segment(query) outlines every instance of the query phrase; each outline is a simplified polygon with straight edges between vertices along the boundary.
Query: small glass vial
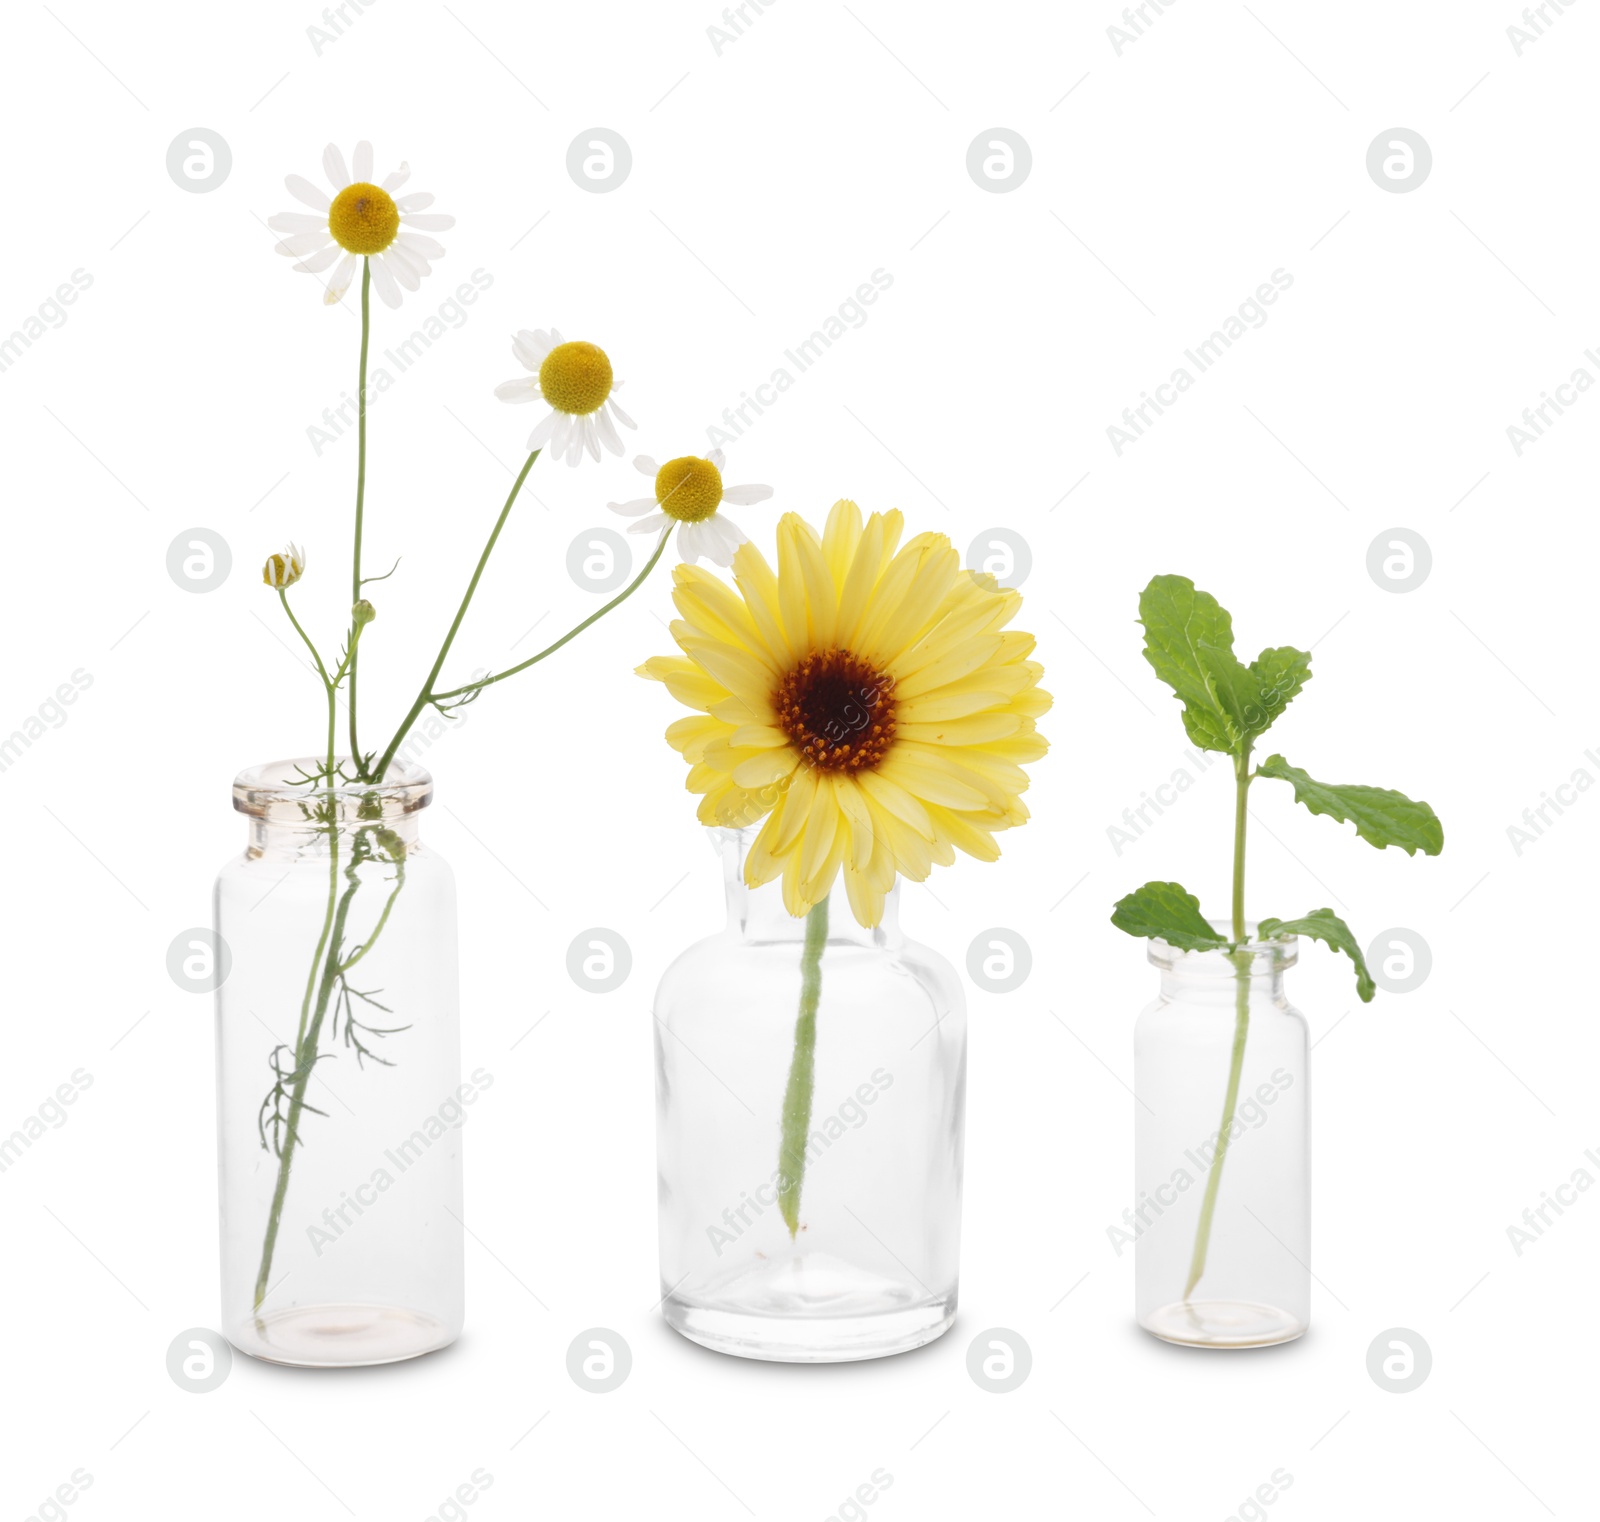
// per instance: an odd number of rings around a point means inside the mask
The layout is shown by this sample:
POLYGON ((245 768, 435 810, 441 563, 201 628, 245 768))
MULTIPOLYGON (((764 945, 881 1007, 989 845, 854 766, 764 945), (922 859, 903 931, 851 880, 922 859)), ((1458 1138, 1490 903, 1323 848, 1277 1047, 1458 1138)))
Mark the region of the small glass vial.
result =
POLYGON ((1282 975, 1298 958, 1295 938, 1259 943, 1252 938, 1238 951, 1182 952, 1155 938, 1149 942, 1149 959, 1160 971, 1160 995, 1138 1018, 1135 1034, 1136 1191, 1128 1226, 1135 1239, 1137 1317, 1142 1328, 1169 1342, 1216 1348, 1266 1346, 1302 1336, 1310 1320, 1310 1074, 1306 1021, 1285 999, 1282 975))
POLYGON ((820 1362, 865 1359, 909 1350, 937 1338, 954 1319, 957 1300, 964 1126, 965 1006, 959 976, 939 954, 906 939, 897 928, 898 888, 890 892, 880 926, 863 930, 852 916, 841 879, 830 902, 815 1023, 814 1086, 796 1228, 791 1234, 780 1203, 782 1117, 794 1053, 807 922, 786 914, 778 882, 752 890, 743 883, 742 860, 755 831, 712 830, 724 859, 728 921, 724 931, 691 947, 665 972, 655 1002, 661 1288, 666 1321, 686 1337, 721 1352, 775 1361, 820 1362))
POLYGON ((311 782, 315 759, 252 767, 235 780, 232 802, 248 821, 247 847, 221 869, 214 892, 220 963, 232 963, 216 994, 223 1333, 242 1352, 284 1364, 333 1367, 393 1362, 445 1346, 459 1336, 463 1313, 461 1126, 490 1074, 461 1083, 454 881, 449 866, 419 839, 418 814, 432 799, 432 780, 418 767, 397 766, 378 784, 311 782))

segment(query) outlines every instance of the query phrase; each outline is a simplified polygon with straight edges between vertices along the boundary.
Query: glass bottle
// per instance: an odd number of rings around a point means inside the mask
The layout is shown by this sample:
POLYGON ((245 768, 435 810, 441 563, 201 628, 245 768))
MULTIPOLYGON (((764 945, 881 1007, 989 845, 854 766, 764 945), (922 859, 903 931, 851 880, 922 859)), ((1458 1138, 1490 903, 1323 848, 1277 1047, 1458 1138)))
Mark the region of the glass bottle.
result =
POLYGON ((460 1079, 455 890, 451 869, 419 838, 418 815, 432 799, 432 778, 418 767, 394 766, 381 784, 313 781, 319 761, 277 762, 242 772, 233 785, 233 806, 249 820, 246 848, 220 870, 215 891, 218 973, 216 1012, 223 1332, 239 1350, 277 1363, 347 1367, 396 1361, 445 1346, 459 1335, 463 1312, 461 1126, 491 1074, 460 1079))
POLYGON ((820 1362, 863 1359, 905 1351, 937 1338, 952 1323, 957 1302, 965 1087, 965 1004, 956 970, 937 953, 905 938, 898 929, 898 886, 888 896, 881 925, 866 931, 853 918, 841 879, 825 909, 802 921, 785 912, 778 882, 752 890, 743 883, 743 859, 755 830, 711 830, 723 858, 728 918, 724 931, 692 946, 665 972, 655 1000, 660 1257, 664 1315, 678 1332, 716 1351, 775 1361, 820 1362), (814 1091, 800 1168, 780 1160, 785 1108, 793 1086, 807 929, 824 933, 814 1028, 814 1091), (792 1191, 796 1230, 785 1221, 786 1191, 792 1191))
POLYGON ((1288 1341, 1303 1334, 1309 1324, 1310 1256, 1310 1076, 1306 1021, 1284 996, 1283 972, 1298 959, 1295 937, 1260 943, 1252 939, 1240 950, 1179 951, 1157 938, 1149 941, 1149 959, 1161 972, 1159 997, 1140 1015, 1135 1030, 1136 1202, 1124 1219, 1135 1241, 1137 1317, 1144 1329, 1170 1342, 1209 1347, 1253 1347, 1288 1341))

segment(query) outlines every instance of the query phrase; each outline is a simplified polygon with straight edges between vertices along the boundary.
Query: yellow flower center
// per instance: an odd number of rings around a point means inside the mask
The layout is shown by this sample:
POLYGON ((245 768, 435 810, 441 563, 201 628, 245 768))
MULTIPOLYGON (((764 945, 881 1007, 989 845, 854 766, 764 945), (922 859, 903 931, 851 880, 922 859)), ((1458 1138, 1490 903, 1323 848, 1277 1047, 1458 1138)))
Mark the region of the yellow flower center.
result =
POLYGON ((718 468, 708 460, 697 457, 681 457, 669 461, 658 470, 655 482, 655 492, 658 503, 668 516, 680 522, 691 523, 705 520, 715 512, 722 499, 722 479, 718 468))
POLYGON ((557 345, 546 356, 540 366, 539 381, 542 394, 554 409, 568 414, 582 415, 595 412, 605 403, 613 387, 613 370, 606 352, 589 342, 574 341, 557 345))
POLYGON ((877 768, 891 749, 895 731, 894 679, 847 650, 831 648, 806 654, 781 680, 772 698, 778 724, 806 763, 819 770, 852 773, 877 768))
POLYGON ((400 217, 396 203, 386 191, 370 183, 356 182, 340 191, 334 198, 329 211, 329 227, 336 241, 348 252, 365 256, 381 253, 391 245, 399 231, 400 217))

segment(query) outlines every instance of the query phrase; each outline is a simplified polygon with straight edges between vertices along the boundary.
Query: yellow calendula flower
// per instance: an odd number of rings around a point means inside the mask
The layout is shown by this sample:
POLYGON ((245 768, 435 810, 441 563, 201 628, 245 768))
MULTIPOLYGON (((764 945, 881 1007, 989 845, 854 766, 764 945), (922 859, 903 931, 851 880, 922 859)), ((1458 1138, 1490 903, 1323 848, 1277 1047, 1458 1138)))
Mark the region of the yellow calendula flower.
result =
POLYGON ((821 536, 794 513, 780 519, 776 574, 752 544, 742 544, 732 560, 736 590, 695 565, 675 568, 676 640, 684 655, 653 658, 638 669, 697 712, 670 725, 666 739, 689 762, 687 789, 703 796, 697 815, 704 824, 741 828, 766 819, 746 857, 746 881, 754 887, 781 877, 785 907, 797 918, 827 896, 842 869, 854 917, 864 926, 876 926, 897 874, 923 881, 934 865, 950 865, 956 848, 985 861, 999 857, 995 833, 1026 821, 1024 764, 1040 759, 1048 748, 1034 721, 1050 707, 1030 635, 1005 628, 1021 607, 1021 595, 961 566, 947 536, 924 532, 900 547, 901 513, 863 515, 852 501, 836 503, 821 536))

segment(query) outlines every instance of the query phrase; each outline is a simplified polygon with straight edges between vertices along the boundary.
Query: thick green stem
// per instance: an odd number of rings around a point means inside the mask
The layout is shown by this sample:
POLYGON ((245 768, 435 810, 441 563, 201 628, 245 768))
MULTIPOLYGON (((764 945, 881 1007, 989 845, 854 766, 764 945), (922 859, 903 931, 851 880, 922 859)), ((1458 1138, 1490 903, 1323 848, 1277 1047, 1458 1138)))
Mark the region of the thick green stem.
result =
POLYGON ((821 962, 828 935, 828 901, 825 897, 812 907, 807 916, 801 962, 802 983, 791 1064, 783 1103, 780 1151, 779 1207, 793 1240, 799 1230, 800 1199, 804 1176, 814 1092, 816 1023, 821 990, 821 962))
POLYGON ((1248 746, 1235 759, 1236 795, 1232 905, 1232 931, 1239 948, 1231 954, 1236 968, 1235 1025, 1227 1083, 1217 1144, 1203 1197, 1189 1273, 1182 1299, 1187 1302, 1204 1272, 1218 1191, 1234 1122, 1249 1027, 1249 1003, 1252 954, 1243 947, 1245 935, 1244 892, 1248 786, 1251 780, 1248 746))
MULTIPOLYGON (((364 257, 361 296, 361 333, 358 387, 358 463, 352 561, 352 604, 360 600, 362 593, 362 551, 367 434, 367 380, 370 327, 370 259, 364 257)), ((362 766, 357 729, 357 666, 355 649, 353 644, 350 654, 349 738, 351 756, 359 772, 362 766)))

